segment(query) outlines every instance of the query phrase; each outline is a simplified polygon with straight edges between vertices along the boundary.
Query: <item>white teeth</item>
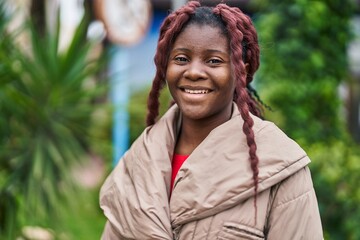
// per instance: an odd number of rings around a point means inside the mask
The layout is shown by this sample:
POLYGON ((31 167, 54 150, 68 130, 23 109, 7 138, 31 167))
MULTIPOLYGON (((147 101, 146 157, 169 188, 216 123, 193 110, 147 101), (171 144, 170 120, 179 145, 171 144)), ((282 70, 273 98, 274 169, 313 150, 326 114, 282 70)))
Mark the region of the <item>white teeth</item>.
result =
POLYGON ((208 90, 195 90, 185 89, 183 90, 187 93, 194 94, 206 94, 210 91, 208 90))

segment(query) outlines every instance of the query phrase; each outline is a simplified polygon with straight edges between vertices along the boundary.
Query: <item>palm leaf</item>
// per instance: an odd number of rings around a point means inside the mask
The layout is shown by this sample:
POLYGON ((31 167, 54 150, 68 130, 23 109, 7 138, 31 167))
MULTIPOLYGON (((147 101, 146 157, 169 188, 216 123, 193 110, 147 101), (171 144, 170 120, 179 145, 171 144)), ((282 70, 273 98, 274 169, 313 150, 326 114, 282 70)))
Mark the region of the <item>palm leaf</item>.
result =
MULTIPOLYGON (((47 31, 43 34, 39 33, 31 21, 21 30, 30 33, 30 47, 29 52, 25 52, 15 44, 11 35, 5 35, 10 39, 0 43, 2 47, 0 54, 0 77, 5 80, 0 82, 0 166, 2 170, 0 176, 0 196, 9 196, 5 199, 16 198, 18 203, 14 211, 7 211, 5 217, 0 216, 0 230, 5 229, 12 235, 15 231, 15 223, 24 224, 34 223, 38 224, 48 217, 54 215, 55 210, 70 189, 74 189, 74 185, 69 174, 72 165, 82 159, 88 148, 91 137, 89 134, 95 99, 104 93, 105 86, 97 86, 91 89, 83 87, 90 78, 94 78, 101 68, 106 59, 102 57, 94 61, 88 59, 92 46, 91 42, 85 41, 88 19, 86 15, 76 31, 72 41, 67 51, 60 53, 58 49, 59 45, 59 23, 53 32, 47 31), (14 219, 10 224, 6 223, 1 219, 14 219)), ((10 201, 0 200, 0 210, 7 207, 10 201)), ((0 27, 1 35, 6 28, 1 21, 0 27)), ((0 238, 4 235, 0 232, 0 238)))

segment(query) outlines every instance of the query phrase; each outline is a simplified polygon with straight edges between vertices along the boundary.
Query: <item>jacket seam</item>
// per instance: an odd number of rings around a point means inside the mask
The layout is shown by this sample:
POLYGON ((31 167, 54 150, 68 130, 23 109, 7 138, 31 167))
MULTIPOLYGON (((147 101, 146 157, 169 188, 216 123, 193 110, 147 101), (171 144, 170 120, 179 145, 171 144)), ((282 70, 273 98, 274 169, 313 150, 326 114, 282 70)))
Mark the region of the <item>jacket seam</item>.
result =
POLYGON ((209 231, 208 231, 205 239, 208 240, 206 239, 210 239, 208 238, 210 233, 210 229, 212 228, 213 221, 215 217, 213 216, 215 215, 213 215, 209 225, 209 231))
MULTIPOLYGON (((307 157, 309 156, 306 154, 300 157, 292 163, 291 164, 287 166, 282 168, 282 169, 275 172, 271 175, 268 175, 270 176, 266 178, 261 181, 259 181, 259 184, 278 174, 284 170, 285 169, 286 169, 291 166, 298 163, 298 162, 307 157)), ((307 167, 305 166, 301 168, 298 170, 304 169, 302 168, 307 167)), ((297 172, 296 170, 295 174, 297 172)), ((280 181, 279 183, 281 183, 280 181)))
POLYGON ((263 231, 265 238, 266 239, 269 232, 270 226, 270 221, 269 219, 272 213, 272 210, 276 207, 272 207, 274 206, 275 199, 277 195, 278 189, 279 191, 280 184, 277 184, 271 187, 268 199, 268 204, 266 212, 266 217, 264 226, 263 231))
POLYGON ((268 125, 264 123, 264 122, 263 120, 261 124, 264 126, 259 127, 255 133, 258 134, 264 129, 270 126, 274 127, 275 124, 270 122, 268 122, 269 124, 268 125))
POLYGON ((313 188, 312 188, 308 190, 295 198, 285 202, 281 203, 278 205, 274 207, 274 209, 285 206, 286 205, 287 205, 299 200, 300 199, 309 195, 313 190, 313 188))
POLYGON ((193 234, 191 239, 194 240, 195 238, 195 234, 198 223, 198 221, 196 221, 195 224, 193 234))

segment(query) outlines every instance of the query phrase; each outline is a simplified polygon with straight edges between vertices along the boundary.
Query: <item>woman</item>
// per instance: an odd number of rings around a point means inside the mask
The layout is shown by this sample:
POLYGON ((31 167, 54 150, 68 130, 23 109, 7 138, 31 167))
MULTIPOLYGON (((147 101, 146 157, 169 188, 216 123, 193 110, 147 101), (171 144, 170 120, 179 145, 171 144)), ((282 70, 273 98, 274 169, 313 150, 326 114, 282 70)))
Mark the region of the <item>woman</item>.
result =
POLYGON ((147 127, 143 133, 133 144, 103 185, 100 195, 100 204, 108 220, 102 239, 293 239, 322 239, 322 228, 315 194, 309 170, 307 166, 310 161, 305 152, 272 123, 262 120, 260 108, 252 96, 253 91, 250 84, 259 65, 259 49, 256 32, 250 19, 238 9, 221 4, 213 8, 200 6, 199 2, 191 2, 166 18, 161 27, 155 61, 157 70, 148 101, 147 127), (158 122, 159 92, 167 84, 175 103, 158 122))

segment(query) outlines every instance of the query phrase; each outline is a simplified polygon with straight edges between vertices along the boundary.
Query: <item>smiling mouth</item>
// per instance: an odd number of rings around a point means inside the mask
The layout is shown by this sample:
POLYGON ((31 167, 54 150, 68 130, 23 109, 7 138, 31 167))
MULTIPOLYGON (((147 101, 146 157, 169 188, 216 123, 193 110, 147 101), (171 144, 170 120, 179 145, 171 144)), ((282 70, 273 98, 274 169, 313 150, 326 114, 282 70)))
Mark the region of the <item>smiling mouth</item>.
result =
POLYGON ((206 89, 200 90, 195 90, 187 89, 183 89, 184 92, 191 94, 206 94, 210 92, 211 91, 206 89))

